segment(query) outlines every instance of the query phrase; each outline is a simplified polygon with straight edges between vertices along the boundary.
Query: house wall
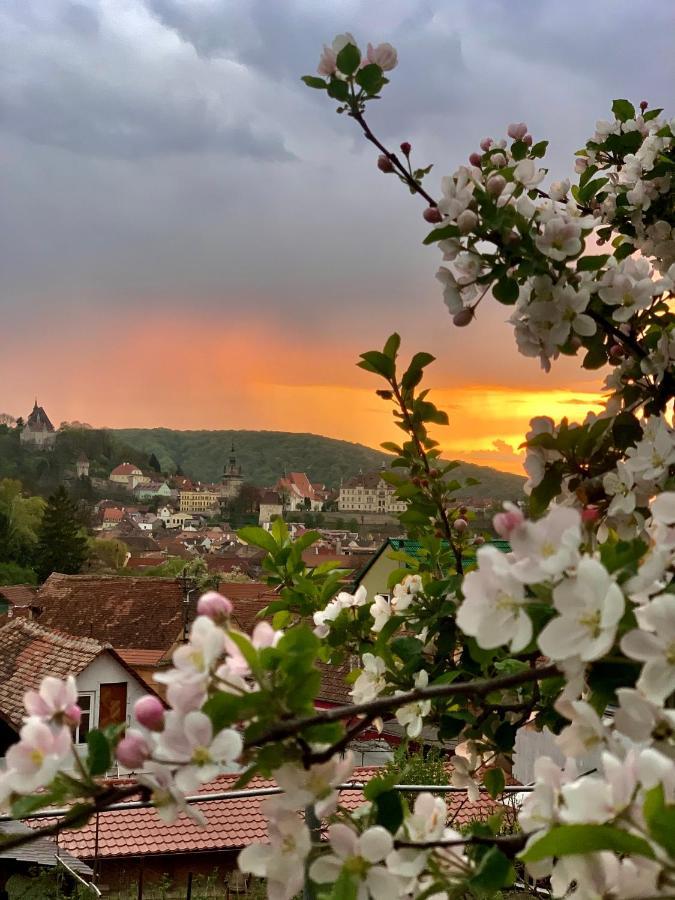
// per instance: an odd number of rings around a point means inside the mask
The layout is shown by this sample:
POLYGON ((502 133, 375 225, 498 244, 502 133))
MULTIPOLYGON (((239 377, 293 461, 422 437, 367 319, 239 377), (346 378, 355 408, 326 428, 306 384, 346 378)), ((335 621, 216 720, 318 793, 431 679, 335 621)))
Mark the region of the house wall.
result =
POLYGON ((391 592, 388 586, 388 576, 394 571, 405 567, 404 563, 397 560, 393 560, 388 557, 389 549, 386 549, 375 561, 363 578, 359 581, 359 585, 363 585, 366 588, 369 599, 378 594, 386 594, 391 592))
MULTIPOLYGON (((244 893, 246 878, 237 870, 236 859, 239 851, 228 850, 200 853, 188 853, 147 856, 140 858, 103 859, 99 861, 99 876, 98 883, 105 897, 115 900, 119 897, 161 897, 167 900, 185 900, 189 875, 193 875, 193 896, 205 896, 197 890, 199 883, 208 878, 213 882, 209 896, 220 900, 232 893, 244 893), (171 885, 161 895, 156 892, 163 881, 170 881, 171 885), (139 891, 141 876, 143 891, 139 891)), ((94 866, 94 860, 86 860, 89 865, 94 866)))
POLYGON ((127 722, 131 722, 131 712, 136 701, 146 693, 142 683, 136 679, 108 653, 101 653, 77 678, 78 693, 93 693, 93 706, 92 727, 96 727, 98 723, 100 699, 100 684, 125 682, 127 686, 127 707, 126 714, 127 722))

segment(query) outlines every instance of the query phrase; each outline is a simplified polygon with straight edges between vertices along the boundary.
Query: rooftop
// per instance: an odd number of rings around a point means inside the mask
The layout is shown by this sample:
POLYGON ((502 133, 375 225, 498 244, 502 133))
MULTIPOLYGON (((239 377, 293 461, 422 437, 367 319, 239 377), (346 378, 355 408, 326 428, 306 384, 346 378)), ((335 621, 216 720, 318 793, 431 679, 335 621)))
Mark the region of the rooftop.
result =
MULTIPOLYGON (((98 857, 105 858, 207 852, 217 850, 237 850, 254 842, 267 842, 267 823, 260 809, 261 797, 236 797, 231 799, 215 800, 203 804, 202 810, 207 819, 206 827, 201 827, 182 813, 173 824, 165 824, 153 809, 126 810, 102 813, 81 829, 63 832, 60 837, 61 846, 83 859, 93 859, 98 829, 98 857)), ((475 803, 468 802, 464 793, 447 795, 449 819, 456 829, 476 819, 484 819, 496 810, 498 803, 486 797, 475 803)), ((198 791, 203 794, 232 790, 238 775, 222 775, 198 791)), ((352 811, 365 801, 360 789, 341 791, 340 802, 352 811)), ((367 781, 381 770, 374 767, 358 767, 351 778, 357 782, 367 781)), ((274 781, 256 775, 246 787, 251 788, 275 787, 274 781)), ((35 819, 36 826, 44 824, 44 820, 35 819)))
POLYGON ((25 714, 23 698, 25 692, 38 687, 43 677, 47 675, 63 678, 69 675, 78 675, 107 648, 103 643, 89 638, 75 637, 54 629, 47 628, 31 620, 22 617, 12 619, 0 628, 0 714, 14 726, 19 727, 25 714))
POLYGON ((43 609, 39 619, 40 624, 62 628, 71 634, 106 642, 116 647, 152 650, 165 650, 171 647, 183 629, 183 596, 181 584, 174 578, 88 575, 67 575, 54 573, 40 586, 35 603, 43 609))

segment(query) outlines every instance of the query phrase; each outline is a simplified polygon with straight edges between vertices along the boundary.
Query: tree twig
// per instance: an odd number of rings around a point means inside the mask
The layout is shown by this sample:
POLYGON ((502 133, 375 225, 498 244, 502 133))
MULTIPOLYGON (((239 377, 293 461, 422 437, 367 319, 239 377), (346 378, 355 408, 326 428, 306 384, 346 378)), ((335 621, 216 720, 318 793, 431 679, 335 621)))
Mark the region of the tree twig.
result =
POLYGON ((294 736, 309 727, 339 721, 361 715, 371 715, 375 718, 381 714, 408 704, 427 699, 431 700, 454 696, 467 696, 482 697, 494 691, 505 689, 561 675, 557 665, 551 664, 544 666, 490 679, 478 679, 467 682, 439 684, 416 688, 406 692, 377 698, 367 702, 321 710, 312 715, 283 721, 257 736, 249 738, 245 743, 245 749, 262 746, 294 736))

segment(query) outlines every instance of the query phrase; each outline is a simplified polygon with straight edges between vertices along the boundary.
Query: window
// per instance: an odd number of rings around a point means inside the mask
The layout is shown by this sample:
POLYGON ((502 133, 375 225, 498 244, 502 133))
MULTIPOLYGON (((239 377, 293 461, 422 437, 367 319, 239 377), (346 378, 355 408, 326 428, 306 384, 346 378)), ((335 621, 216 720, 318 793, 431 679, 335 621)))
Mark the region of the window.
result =
POLYGON ((81 710, 81 716, 79 724, 74 730, 74 737, 75 743, 85 743, 89 731, 93 726, 94 702, 94 693, 83 693, 78 695, 77 703, 81 710))

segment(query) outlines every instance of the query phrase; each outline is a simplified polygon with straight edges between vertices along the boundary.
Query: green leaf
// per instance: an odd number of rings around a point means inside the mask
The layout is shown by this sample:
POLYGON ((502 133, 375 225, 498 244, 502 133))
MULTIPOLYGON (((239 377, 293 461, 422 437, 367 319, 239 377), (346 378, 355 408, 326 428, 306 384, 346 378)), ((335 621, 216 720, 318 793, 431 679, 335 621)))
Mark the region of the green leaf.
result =
POLYGON ((270 533, 261 527, 249 525, 243 527, 237 531, 238 537, 247 544, 255 546, 271 554, 275 554, 279 549, 278 545, 270 533))
POLYGON ((513 305, 517 301, 519 294, 519 287, 517 282, 512 278, 504 276, 498 280, 493 289, 493 294, 496 300, 506 305, 513 305))
POLYGON ((389 790, 379 794, 374 801, 376 812, 376 824, 380 825, 387 829, 391 834, 395 834, 403 821, 404 815, 403 805, 401 795, 396 791, 389 790))
POLYGON ((545 156, 549 142, 547 140, 543 140, 533 145, 530 149, 530 158, 542 158, 545 156))
POLYGON ((366 370, 382 376, 388 379, 392 378, 395 370, 393 359, 388 356, 384 353, 379 351, 369 351, 360 355, 361 360, 357 365, 366 370))
POLYGON ((391 789, 396 782, 396 774, 390 774, 386 776, 376 776, 369 780, 363 789, 364 798, 369 801, 373 802, 382 793, 391 791, 391 789))
POLYGON ((476 872, 469 882, 471 887, 491 894, 499 889, 512 883, 515 877, 515 873, 512 865, 508 859, 497 847, 493 846, 483 856, 476 872))
POLYGON ((308 87, 316 89, 327 90, 328 86, 327 82, 323 79, 315 76, 308 75, 301 78, 301 79, 308 87))
POLYGON ((663 787, 659 784, 646 793, 643 811, 650 834, 654 840, 666 849, 671 857, 675 857, 675 805, 665 805, 663 787))
POLYGON ((530 509, 533 515, 539 515, 546 511, 551 501, 561 492, 562 486, 562 470, 558 467, 551 467, 546 472, 543 479, 532 491, 530 495, 530 509))
POLYGON ((366 91, 366 93, 373 95, 378 93, 386 82, 383 74, 383 70, 376 64, 370 64, 365 66, 357 72, 355 79, 356 83, 366 91))
POLYGON ((348 100, 349 96, 349 88, 347 83, 337 78, 332 78, 327 89, 328 95, 332 98, 344 102, 348 100))
POLYGON ((484 785, 490 796, 494 799, 503 792, 505 785, 505 778, 503 770, 500 768, 494 768, 486 771, 483 780, 484 785))
POLYGON ((432 230, 423 240, 423 244, 428 245, 446 239, 460 236, 460 232, 458 226, 451 224, 432 230))
POLYGON ((627 100, 623 99, 615 99, 612 105, 612 110, 617 120, 621 122, 625 122, 635 118, 636 115, 634 106, 627 100))
POLYGON ((384 355, 393 360, 395 359, 401 344, 401 339, 399 333, 393 333, 387 340, 384 346, 383 351, 384 355))
POLYGON ((605 265, 609 258, 609 254, 605 254, 601 255, 580 257, 577 261, 577 271, 596 271, 600 269, 605 265))
POLYGON ((600 368, 606 364, 607 360, 607 353, 603 344, 600 339, 600 341, 593 343, 585 355, 582 363, 583 367, 590 370, 594 370, 600 368))
POLYGON ((356 900, 358 893, 358 886, 356 880, 347 869, 343 869, 333 885, 330 895, 330 900, 356 900))
POLYGON ((658 117, 663 110, 662 108, 656 108, 651 110, 647 111, 643 114, 643 118, 645 122, 650 121, 658 117))
POLYGON ((612 427, 612 433, 616 444, 619 449, 623 450, 638 443, 643 438, 643 432, 639 421, 635 415, 627 411, 623 411, 613 420, 612 427))
POLYGON ((229 726, 238 719, 242 705, 239 697, 224 691, 218 691, 208 698, 202 707, 202 711, 206 714, 211 721, 214 734, 229 726))
POLYGON ((568 855, 581 854, 585 855, 590 853, 607 850, 622 854, 630 854, 654 858, 654 852, 647 841, 611 825, 598 825, 575 824, 555 826, 534 843, 518 857, 525 862, 535 862, 551 857, 560 857, 568 855))
POLYGON ((632 254, 635 250, 634 244, 630 241, 625 241, 615 250, 614 256, 619 262, 632 254))
POLYGON ((526 144, 521 141, 515 141, 511 148, 511 152, 514 159, 518 161, 524 159, 527 154, 528 149, 526 144))
POLYGON ((358 69, 361 59, 361 54, 358 48, 353 44, 347 43, 337 55, 336 61, 338 69, 345 75, 350 76, 358 69))
POLYGON ((98 729, 94 729, 88 732, 87 737, 88 754, 87 759, 89 771, 91 775, 95 776, 104 774, 110 767, 112 762, 112 757, 110 745, 103 732, 98 729))

